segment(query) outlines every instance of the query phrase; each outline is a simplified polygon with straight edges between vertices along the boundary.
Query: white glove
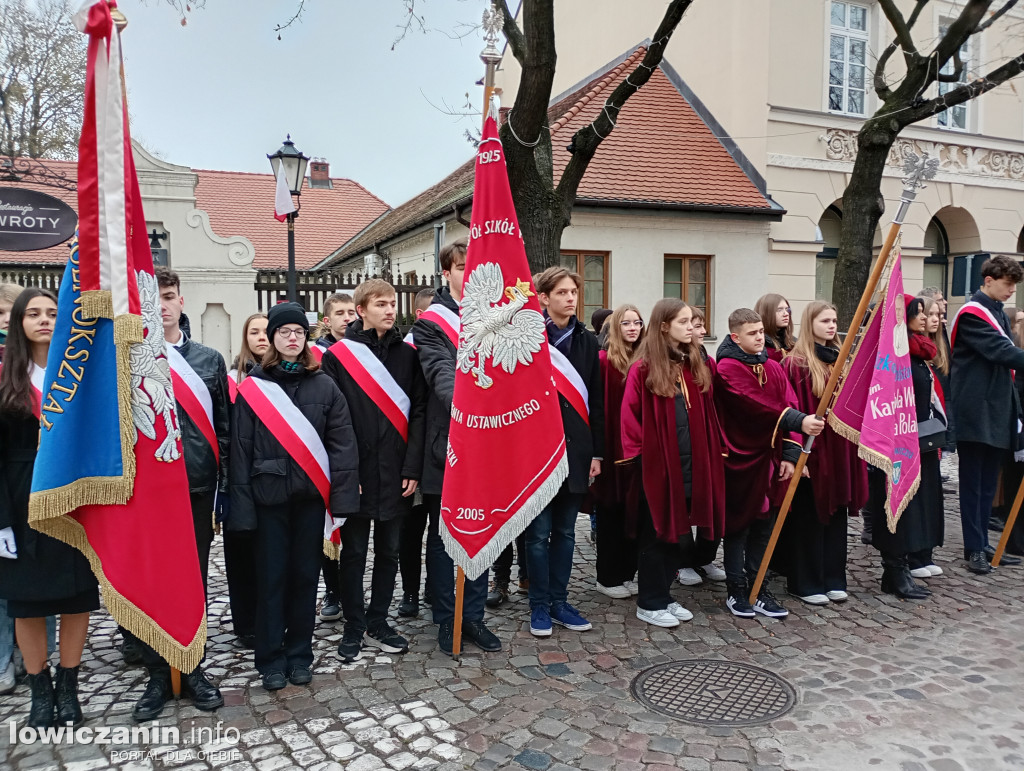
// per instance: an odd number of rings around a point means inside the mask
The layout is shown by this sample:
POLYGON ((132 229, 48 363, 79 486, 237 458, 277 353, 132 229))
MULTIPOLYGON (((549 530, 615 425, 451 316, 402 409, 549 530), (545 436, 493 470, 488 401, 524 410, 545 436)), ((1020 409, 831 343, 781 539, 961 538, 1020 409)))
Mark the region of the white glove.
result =
POLYGON ((13 559, 17 559, 17 551, 13 529, 10 527, 0 529, 0 558, 13 559))

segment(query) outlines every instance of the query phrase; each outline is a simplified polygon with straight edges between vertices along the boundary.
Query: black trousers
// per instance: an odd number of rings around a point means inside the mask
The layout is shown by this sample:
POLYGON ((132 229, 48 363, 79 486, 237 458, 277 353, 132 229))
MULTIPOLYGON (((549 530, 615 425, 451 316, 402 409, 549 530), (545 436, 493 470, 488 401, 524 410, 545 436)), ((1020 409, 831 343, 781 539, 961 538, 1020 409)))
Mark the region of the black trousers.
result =
MULTIPOLYGON (((637 606, 644 610, 665 610, 673 600, 670 593, 671 586, 676 574, 680 560, 680 549, 678 543, 668 543, 658 539, 649 508, 644 501, 639 514, 637 539, 638 565, 638 585, 637 606)), ((600 534, 597 539, 600 544, 600 534)))
POLYGON ((324 554, 321 549, 321 569, 325 586, 326 593, 335 597, 340 597, 340 569, 338 561, 324 554))
POLYGON ((262 674, 276 671, 287 672, 289 668, 298 666, 311 667, 313 660, 312 641, 323 538, 324 510, 323 501, 317 498, 289 502, 285 505, 270 507, 257 506, 257 558, 259 562, 255 660, 257 670, 262 674))
MULTIPOLYGON (((427 527, 428 513, 426 504, 422 503, 413 506, 411 512, 402 518, 399 536, 399 567, 402 579, 403 593, 418 596, 421 578, 424 552, 424 535, 427 527)), ((427 581, 428 589, 430 580, 428 572, 427 581)))
POLYGON ((702 567, 711 563, 715 560, 722 539, 708 540, 699 534, 690 541, 682 546, 682 559, 680 567, 687 568, 695 568, 702 567))
POLYGON ((981 443, 964 441, 957 444, 959 459, 959 488, 962 529, 965 553, 982 551, 989 545, 988 522, 998 484, 999 473, 1008 451, 981 443))
POLYGON ((340 573, 342 590, 340 594, 345 621, 345 632, 360 632, 373 629, 385 622, 393 598, 398 565, 399 538, 403 516, 386 521, 376 521, 364 517, 349 517, 341 531, 340 573), (371 525, 374 539, 374 553, 371 582, 371 596, 368 608, 364 605, 363 581, 368 553, 371 525))
POLYGON ((257 593, 258 569, 256 531, 233 531, 225 529, 223 533, 223 542, 225 565, 233 627, 236 636, 255 635, 258 600, 257 593))
POLYGON ((754 519, 748 527, 730 535, 726 535, 723 540, 723 559, 728 585, 740 587, 749 587, 755 579, 772 531, 774 518, 754 519))
POLYGON ((834 591, 845 591, 847 587, 846 576, 847 550, 847 510, 842 508, 832 514, 827 523, 822 523, 817 514, 812 487, 808 479, 800 482, 784 527, 788 556, 787 588, 789 592, 798 596, 807 596, 834 591))
POLYGON ((625 580, 632 580, 637 572, 638 549, 636 540, 627 537, 626 520, 627 513, 625 504, 599 502, 596 507, 596 524, 597 532, 596 555, 596 566, 597 582, 606 587, 621 586, 625 580))
POLYGON ((518 566, 518 576, 520 581, 528 580, 528 569, 526 560, 525 541, 525 531, 515 539, 515 556, 513 552, 513 547, 510 543, 496 559, 492 568, 495 583, 507 585, 511 580, 511 568, 514 560, 518 566))
MULTIPOLYGON (((424 494, 424 501, 428 509, 427 564, 431 583, 433 618, 435 624, 453 622, 455 610, 455 565, 445 548, 440 533, 440 518, 441 496, 424 494)), ((462 615, 464 621, 483 621, 485 610, 485 602, 488 589, 488 570, 474 580, 465 580, 464 587, 462 615)))

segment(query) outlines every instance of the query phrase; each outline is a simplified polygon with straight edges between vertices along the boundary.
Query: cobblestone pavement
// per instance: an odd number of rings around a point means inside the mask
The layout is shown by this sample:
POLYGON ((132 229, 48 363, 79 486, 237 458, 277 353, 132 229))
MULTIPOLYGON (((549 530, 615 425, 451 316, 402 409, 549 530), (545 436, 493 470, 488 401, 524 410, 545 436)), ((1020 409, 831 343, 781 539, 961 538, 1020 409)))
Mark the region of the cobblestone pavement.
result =
MULTIPOLYGON (((964 568, 955 496, 947 496, 947 544, 936 555, 946 574, 929 580, 934 597, 917 603, 879 594, 877 554, 859 542, 859 519, 850 519, 850 601, 816 609, 789 598, 790 617, 784 621, 735 619, 724 608, 723 584, 676 588, 675 595, 696 617, 674 630, 656 629, 638 621, 632 601, 608 599, 594 590, 594 550, 586 540, 587 520, 581 516, 570 598, 594 624, 594 630, 578 634, 557 628, 553 636, 541 641, 529 635, 527 602, 521 594, 487 620, 506 645, 502 653, 481 654, 472 647, 459 665, 437 651, 436 630, 423 610, 418 619, 394 621, 412 644, 407 656, 369 655, 344 667, 336 656, 340 624, 318 624, 313 684, 269 693, 260 687, 249 652, 237 647, 232 635, 220 547, 216 546, 212 569, 208 671, 224 692, 227 705, 214 714, 198 712, 187 700, 168 706, 160 725, 179 728, 180 735, 124 746, 16 743, 10 726, 23 720, 29 704, 25 687, 0 698, 0 747, 2 768, 80 771, 116 767, 129 771, 158 768, 274 771, 289 768, 366 770, 379 769, 535 769, 740 771, 744 769, 896 769, 903 771, 1024 769, 1024 569, 1003 567, 988 577, 975 577, 964 568), (628 686, 638 672, 656 663, 695 658, 727 659, 766 667, 789 681, 798 693, 795 709, 773 723, 752 728, 702 729, 653 713, 632 698, 628 686)), ((95 615, 81 675, 87 726, 132 726, 131 708, 144 687, 145 670, 122 664, 113 620, 95 615)))

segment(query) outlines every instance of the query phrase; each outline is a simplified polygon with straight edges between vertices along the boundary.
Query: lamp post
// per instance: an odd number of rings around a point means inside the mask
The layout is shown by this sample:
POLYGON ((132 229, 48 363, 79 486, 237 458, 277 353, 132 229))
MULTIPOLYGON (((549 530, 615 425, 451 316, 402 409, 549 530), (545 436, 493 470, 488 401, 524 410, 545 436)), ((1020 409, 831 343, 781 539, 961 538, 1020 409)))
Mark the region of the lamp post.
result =
MULTIPOLYGON (((275 181, 277 179, 283 165, 285 179, 292 196, 300 197, 302 184, 304 179, 309 158, 296 148, 288 134, 281 148, 274 153, 266 155, 271 164, 275 181)), ((297 302, 295 263, 294 221, 298 214, 299 204, 294 211, 287 214, 288 236, 288 299, 293 302, 297 302)))

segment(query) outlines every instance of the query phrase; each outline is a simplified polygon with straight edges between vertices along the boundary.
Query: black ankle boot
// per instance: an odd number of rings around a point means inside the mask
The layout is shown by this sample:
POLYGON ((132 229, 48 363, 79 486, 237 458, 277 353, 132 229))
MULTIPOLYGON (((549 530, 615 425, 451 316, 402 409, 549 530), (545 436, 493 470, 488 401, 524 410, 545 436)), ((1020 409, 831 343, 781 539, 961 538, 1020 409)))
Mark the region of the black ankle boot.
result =
POLYGON ((419 611, 419 598, 417 592, 405 592, 401 602, 398 606, 397 611, 398 616, 403 617, 413 617, 418 615, 419 611))
POLYGON ((150 678, 143 694, 133 709, 133 717, 137 722, 152 720, 160 716, 165 704, 173 697, 169 668, 162 667, 150 669, 150 678))
POLYGON ((930 591, 916 583, 910 574, 906 556, 883 555, 883 573, 881 585, 882 591, 904 599, 925 599, 930 595, 930 591))
POLYGON ((67 668, 59 666, 56 673, 55 690, 56 718, 58 726, 64 726, 70 723, 74 727, 80 726, 84 720, 78 697, 78 681, 79 667, 67 668))
POLYGON ((55 718, 54 691, 49 665, 43 671, 38 674, 28 674, 27 678, 31 693, 31 706, 27 726, 34 728, 53 727, 55 718))
POLYGON ((224 700, 218 688, 211 683, 201 668, 197 667, 193 672, 184 676, 182 686, 182 695, 192 698, 194 706, 200 710, 211 711, 223 706, 224 700))

